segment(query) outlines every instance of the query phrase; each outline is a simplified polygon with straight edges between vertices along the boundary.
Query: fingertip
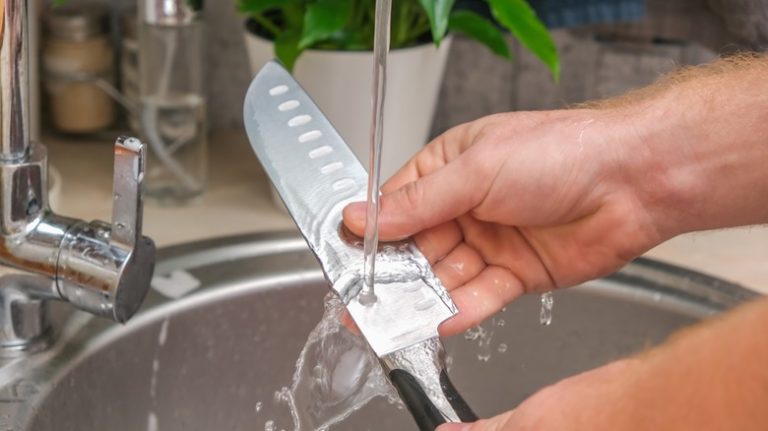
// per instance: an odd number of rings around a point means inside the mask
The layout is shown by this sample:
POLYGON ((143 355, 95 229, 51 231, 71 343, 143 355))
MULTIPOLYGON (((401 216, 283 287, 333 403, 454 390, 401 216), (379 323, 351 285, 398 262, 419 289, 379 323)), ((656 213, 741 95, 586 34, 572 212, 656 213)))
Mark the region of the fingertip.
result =
POLYGON ((355 202, 345 206, 342 213, 344 225, 357 235, 363 236, 365 228, 366 216, 366 210, 367 206, 366 202, 355 202))
POLYGON ((437 328, 440 335, 446 337, 456 335, 461 333, 472 327, 477 326, 481 320, 478 317, 478 312, 473 305, 473 301, 462 295, 461 288, 451 292, 451 296, 459 312, 454 316, 445 321, 437 328))

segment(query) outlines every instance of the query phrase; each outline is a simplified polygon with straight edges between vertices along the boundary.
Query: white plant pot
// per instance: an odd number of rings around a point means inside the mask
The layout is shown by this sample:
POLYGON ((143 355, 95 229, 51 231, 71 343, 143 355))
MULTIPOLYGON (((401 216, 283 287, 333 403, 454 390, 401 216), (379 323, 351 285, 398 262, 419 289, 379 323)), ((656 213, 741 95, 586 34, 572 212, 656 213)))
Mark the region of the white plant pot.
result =
MULTIPOLYGON (((393 174, 427 143, 451 41, 449 36, 437 49, 432 43, 391 51, 388 60, 383 149, 381 169, 382 182, 393 174)), ((372 83, 373 57, 371 51, 330 51, 312 50, 304 52, 295 65, 294 76, 319 106, 339 132, 364 166, 368 167, 369 141, 372 101, 372 83)), ((246 30, 245 39, 251 67, 254 74, 260 70, 263 65, 274 57, 272 42, 257 36, 246 30)))

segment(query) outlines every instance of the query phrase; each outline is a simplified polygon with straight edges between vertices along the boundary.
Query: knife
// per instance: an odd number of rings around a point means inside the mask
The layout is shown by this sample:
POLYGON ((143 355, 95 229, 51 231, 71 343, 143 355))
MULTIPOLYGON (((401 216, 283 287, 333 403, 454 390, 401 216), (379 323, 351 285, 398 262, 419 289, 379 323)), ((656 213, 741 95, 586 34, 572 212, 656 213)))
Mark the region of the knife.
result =
POLYGON ((368 174, 338 133, 303 89, 279 63, 273 61, 266 64, 249 85, 244 104, 244 123, 252 147, 298 228, 316 257, 331 287, 342 299, 350 314, 422 431, 431 431, 445 422, 471 422, 478 419, 450 381, 446 372, 444 348, 438 334, 438 325, 458 312, 441 281, 435 276, 428 262, 411 240, 380 244, 376 259, 375 286, 376 302, 364 306, 356 298, 362 288, 363 241, 343 227, 342 210, 348 203, 365 200, 368 174))

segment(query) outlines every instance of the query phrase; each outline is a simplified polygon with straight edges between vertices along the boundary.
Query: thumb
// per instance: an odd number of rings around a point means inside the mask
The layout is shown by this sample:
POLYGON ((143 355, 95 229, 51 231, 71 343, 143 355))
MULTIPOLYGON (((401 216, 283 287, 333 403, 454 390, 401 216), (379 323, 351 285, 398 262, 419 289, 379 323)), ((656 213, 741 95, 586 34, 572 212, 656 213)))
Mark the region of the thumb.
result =
MULTIPOLYGON (((485 173, 478 171, 474 173, 468 157, 460 157, 450 163, 431 173, 380 197, 379 235, 382 240, 387 241, 401 239, 455 218, 470 211, 478 204, 486 194, 483 189, 485 173)), ((344 222, 356 235, 364 234, 366 215, 366 202, 352 203, 343 210, 344 222)))

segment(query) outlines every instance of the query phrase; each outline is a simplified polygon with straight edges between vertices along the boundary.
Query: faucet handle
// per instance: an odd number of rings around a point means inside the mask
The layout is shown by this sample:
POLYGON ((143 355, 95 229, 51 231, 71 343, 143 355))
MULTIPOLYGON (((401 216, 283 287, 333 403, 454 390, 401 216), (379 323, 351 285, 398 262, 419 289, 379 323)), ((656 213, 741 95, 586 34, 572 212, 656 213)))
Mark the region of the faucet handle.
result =
POLYGON ((61 243, 57 261, 56 282, 60 296, 79 308, 100 316, 108 317, 120 322, 127 320, 138 310, 149 288, 155 261, 155 246, 152 239, 142 236, 143 205, 142 186, 144 172, 145 146, 136 138, 122 137, 115 142, 115 150, 112 224, 98 221, 76 223, 67 232, 61 243))
POLYGON ((143 180, 145 168, 145 147, 138 139, 131 137, 121 137, 117 139, 114 148, 113 201, 112 222, 110 244, 131 248, 141 239, 143 212, 143 180))

